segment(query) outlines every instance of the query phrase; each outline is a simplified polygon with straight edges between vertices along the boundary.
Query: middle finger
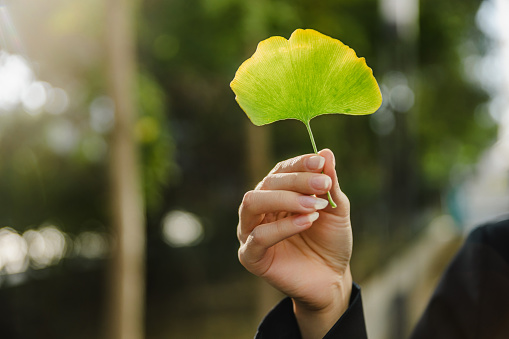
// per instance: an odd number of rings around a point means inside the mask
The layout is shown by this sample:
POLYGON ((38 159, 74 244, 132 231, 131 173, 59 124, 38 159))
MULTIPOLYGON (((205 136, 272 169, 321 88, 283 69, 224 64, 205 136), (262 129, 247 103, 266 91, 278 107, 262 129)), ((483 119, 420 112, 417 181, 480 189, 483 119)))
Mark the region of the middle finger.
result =
POLYGON ((330 177, 324 174, 304 172, 300 172, 298 173, 276 173, 270 174, 261 182, 256 187, 257 190, 282 190, 291 191, 311 195, 311 194, 322 195, 329 191, 332 185, 332 181, 330 177))

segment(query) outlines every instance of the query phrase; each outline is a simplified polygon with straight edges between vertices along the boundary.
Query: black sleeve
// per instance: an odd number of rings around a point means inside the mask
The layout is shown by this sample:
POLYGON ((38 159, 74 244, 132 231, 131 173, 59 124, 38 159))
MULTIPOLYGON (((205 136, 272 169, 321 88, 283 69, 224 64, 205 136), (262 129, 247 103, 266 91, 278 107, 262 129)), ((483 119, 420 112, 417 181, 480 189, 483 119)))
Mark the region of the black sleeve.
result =
POLYGON ((413 333, 410 339, 425 339, 429 338, 444 339, 509 339, 509 220, 504 220, 479 227, 471 233, 458 253, 446 270, 425 311, 413 333))
MULTIPOLYGON (((411 336, 412 339, 509 339, 509 219, 479 227, 470 234, 465 243, 446 270, 423 315, 411 336)), ((265 318, 260 325, 255 339, 297 339, 301 337, 293 311, 292 299, 286 298, 275 307, 265 318)), ((360 288, 354 284, 348 309, 323 339, 367 339, 360 291, 360 288)))
MULTIPOLYGON (((293 312, 293 304, 291 298, 285 298, 273 309, 268 313, 259 326, 255 339, 300 339, 301 336, 295 316, 293 312)), ((340 338, 357 339, 367 339, 360 289, 358 285, 354 283, 352 287, 352 293, 350 298, 349 307, 346 311, 325 336, 324 339, 336 339, 340 338)))

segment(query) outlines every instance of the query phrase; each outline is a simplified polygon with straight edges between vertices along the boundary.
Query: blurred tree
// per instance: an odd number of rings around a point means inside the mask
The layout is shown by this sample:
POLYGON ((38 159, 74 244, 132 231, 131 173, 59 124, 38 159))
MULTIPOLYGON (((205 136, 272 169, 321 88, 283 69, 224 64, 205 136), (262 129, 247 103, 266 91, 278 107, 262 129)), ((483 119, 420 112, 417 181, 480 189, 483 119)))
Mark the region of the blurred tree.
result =
MULTIPOLYGON (((145 246, 146 246, 144 209, 141 176, 138 160, 138 151, 134 133, 136 114, 136 88, 135 21, 138 1, 130 0, 112 0, 108 2, 106 19, 107 41, 107 74, 109 90, 115 106, 115 123, 111 139, 111 170, 110 174, 112 203, 113 231, 115 238, 110 269, 109 304, 109 312, 107 338, 118 339, 144 339, 145 287, 145 246)), ((140 137, 146 141, 156 138, 153 131, 155 123, 146 118, 137 122, 140 137)))

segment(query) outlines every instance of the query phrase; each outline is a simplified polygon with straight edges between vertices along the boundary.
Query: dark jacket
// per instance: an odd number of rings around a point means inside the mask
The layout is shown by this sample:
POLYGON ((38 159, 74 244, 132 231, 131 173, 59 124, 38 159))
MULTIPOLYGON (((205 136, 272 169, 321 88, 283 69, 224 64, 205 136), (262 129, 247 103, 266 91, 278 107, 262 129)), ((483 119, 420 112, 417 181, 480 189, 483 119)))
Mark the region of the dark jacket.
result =
MULTIPOLYGON (((478 227, 469 235, 464 244, 444 273, 427 307, 410 338, 419 339, 509 339, 509 218, 478 227)), ((264 319, 258 329, 255 339, 296 339, 301 338, 296 320, 293 312, 291 299, 285 298, 264 319)), ((367 339, 360 289, 355 283, 351 295, 349 308, 325 336, 324 339, 367 339)))

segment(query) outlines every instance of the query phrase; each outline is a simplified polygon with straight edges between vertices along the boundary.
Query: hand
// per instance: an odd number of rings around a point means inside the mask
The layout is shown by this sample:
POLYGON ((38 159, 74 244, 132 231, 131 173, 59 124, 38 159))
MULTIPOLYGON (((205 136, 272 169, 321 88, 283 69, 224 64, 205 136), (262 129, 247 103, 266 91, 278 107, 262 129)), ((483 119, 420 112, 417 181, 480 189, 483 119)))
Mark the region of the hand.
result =
POLYGON ((335 169, 334 154, 329 150, 321 150, 318 155, 312 154, 304 155, 281 162, 259 183, 255 190, 246 193, 239 210, 238 238, 240 242, 239 260, 249 271, 261 277, 279 290, 292 298, 294 303, 294 310, 303 338, 322 338, 348 307, 352 282, 349 263, 352 251, 352 237, 349 202, 345 194, 340 190, 335 169), (333 209, 328 203, 326 194, 329 190, 338 207, 333 209))

